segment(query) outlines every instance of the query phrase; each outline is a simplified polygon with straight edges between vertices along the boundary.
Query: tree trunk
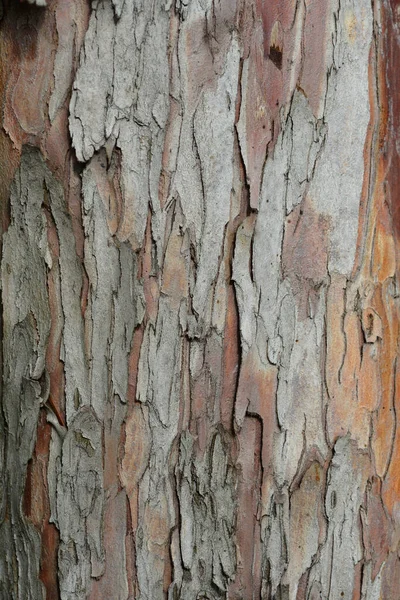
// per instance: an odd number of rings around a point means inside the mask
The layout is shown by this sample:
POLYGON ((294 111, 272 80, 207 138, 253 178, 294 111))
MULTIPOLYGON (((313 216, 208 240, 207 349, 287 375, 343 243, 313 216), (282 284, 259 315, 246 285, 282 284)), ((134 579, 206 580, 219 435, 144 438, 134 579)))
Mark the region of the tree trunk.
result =
POLYGON ((0 181, 3 233, 1 269, 2 303, 2 352, 0 592, 1 600, 134 600, 259 600, 395 600, 399 598, 400 483, 399 278, 400 202, 400 4, 398 0, 97 0, 32 0, 3 0, 0 40, 2 113, 0 181))

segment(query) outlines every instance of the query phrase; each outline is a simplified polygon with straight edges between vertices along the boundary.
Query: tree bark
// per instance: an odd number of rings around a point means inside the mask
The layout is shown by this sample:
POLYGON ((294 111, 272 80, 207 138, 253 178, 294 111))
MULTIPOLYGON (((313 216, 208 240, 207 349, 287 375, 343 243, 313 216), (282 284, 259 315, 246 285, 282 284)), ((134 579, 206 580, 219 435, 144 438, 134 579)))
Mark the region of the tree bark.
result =
POLYGON ((400 163, 400 2, 392 0, 118 0, 70 0, 3 0, 0 31, 2 124, 0 135, 0 187, 3 233, 1 265, 2 313, 2 369, 0 539, 0 597, 5 600, 135 600, 259 600, 394 600, 399 597, 400 549, 399 317, 400 163))

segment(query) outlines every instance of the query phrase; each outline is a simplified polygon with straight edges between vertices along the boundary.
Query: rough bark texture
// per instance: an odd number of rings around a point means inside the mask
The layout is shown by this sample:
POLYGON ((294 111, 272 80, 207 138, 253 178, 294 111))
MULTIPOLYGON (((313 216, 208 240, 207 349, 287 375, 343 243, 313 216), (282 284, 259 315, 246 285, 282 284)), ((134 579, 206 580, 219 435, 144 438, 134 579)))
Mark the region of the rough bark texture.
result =
POLYGON ((164 600, 318 600, 397 600, 400 596, 399 284, 400 244, 400 3, 396 0, 92 0, 28 0, 29 4, 3 0, 0 31, 2 124, 0 135, 0 187, 3 233, 1 268, 2 310, 2 368, 0 540, 0 596, 2 600, 164 600))

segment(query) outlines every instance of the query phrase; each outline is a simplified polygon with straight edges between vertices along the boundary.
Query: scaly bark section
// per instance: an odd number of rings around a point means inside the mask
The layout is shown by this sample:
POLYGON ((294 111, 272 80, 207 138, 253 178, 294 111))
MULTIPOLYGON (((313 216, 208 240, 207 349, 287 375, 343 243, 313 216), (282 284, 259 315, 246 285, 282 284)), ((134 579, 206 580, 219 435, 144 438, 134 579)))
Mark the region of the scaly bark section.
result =
POLYGON ((396 1, 344 0, 305 1, 251 0, 93 0, 89 11, 84 0, 48 0, 46 8, 4 2, 1 48, 5 57, 0 79, 3 107, 1 198, 10 199, 10 216, 3 210, 4 234, 2 262, 3 333, 2 472, 2 598, 104 598, 153 600, 164 599, 387 599, 397 597, 399 520, 398 349, 398 108, 394 91, 398 75, 398 7, 396 1), (47 409, 49 425, 39 407, 51 399, 53 410, 47 409))
POLYGON ((3 400, 4 430, 11 433, 5 437, 4 462, 2 466, 2 522, 0 530, 1 574, 0 590, 3 597, 36 599, 42 596, 41 584, 39 580, 40 536, 23 514, 22 502, 28 463, 34 449, 40 408, 48 399, 49 390, 45 370, 45 356, 49 336, 50 314, 46 282, 47 270, 52 264, 47 241, 46 221, 41 209, 43 198, 43 187, 46 183, 46 177, 51 177, 42 160, 35 151, 27 151, 22 155, 20 166, 11 190, 11 223, 3 238, 2 271, 1 275, 3 296, 3 350, 4 354, 3 379, 3 400))

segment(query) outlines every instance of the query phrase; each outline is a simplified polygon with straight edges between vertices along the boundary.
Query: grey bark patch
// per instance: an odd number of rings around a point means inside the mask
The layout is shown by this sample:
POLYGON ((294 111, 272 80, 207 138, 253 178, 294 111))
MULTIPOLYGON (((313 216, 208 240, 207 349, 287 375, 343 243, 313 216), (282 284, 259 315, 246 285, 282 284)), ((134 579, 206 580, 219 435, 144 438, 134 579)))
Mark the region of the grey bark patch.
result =
POLYGON ((286 210, 289 214, 302 200, 314 173, 316 162, 324 142, 326 133, 326 128, 323 122, 318 122, 313 115, 308 100, 300 91, 296 90, 293 96, 288 119, 289 135, 291 139, 290 161, 287 178, 286 210))
POLYGON ((153 228, 161 257, 161 232, 155 223, 161 219, 158 195, 165 127, 169 110, 169 79, 168 52, 169 16, 160 2, 154 3, 130 0, 112 3, 98 0, 94 4, 80 59, 80 65, 75 78, 70 106, 70 130, 78 161, 85 162, 109 140, 120 148, 122 153, 122 169, 121 184, 125 206, 124 217, 119 233, 121 240, 130 239, 136 250, 140 247, 143 240, 149 205, 155 213, 153 228), (114 20, 114 9, 118 18, 114 20))
POLYGON ((193 293, 193 309, 199 317, 200 330, 206 329, 211 317, 210 289, 217 276, 220 257, 222 252, 225 227, 229 219, 231 193, 233 178, 233 154, 235 103, 237 91, 239 64, 239 49, 237 41, 233 39, 226 61, 225 71, 218 81, 216 90, 203 92, 193 119, 194 139, 197 148, 204 196, 204 214, 196 281, 193 293))
POLYGON ((61 462, 57 483, 57 521, 60 533, 59 561, 61 597, 66 600, 84 600, 90 588, 90 577, 100 577, 104 568, 104 555, 102 535, 103 519, 103 500, 102 427, 91 407, 83 407, 76 415, 70 425, 62 447, 61 462))
POLYGON ((89 395, 88 362, 85 350, 84 339, 84 325, 81 308, 81 295, 83 283, 82 268, 77 253, 71 218, 68 212, 62 186, 57 180, 48 178, 45 183, 50 199, 50 208, 56 227, 60 250, 59 263, 59 282, 60 298, 62 309, 62 321, 60 325, 62 329, 62 359, 64 364, 65 382, 66 418, 68 423, 77 410, 77 399, 84 404, 88 403, 89 395))
POLYGON ((333 63, 329 73, 324 118, 327 129, 326 140, 310 188, 310 195, 321 212, 331 217, 332 225, 329 265, 329 270, 350 275, 354 262, 358 229, 359 207, 364 175, 364 159, 363 154, 370 114, 368 75, 373 16, 370 2, 365 0, 356 3, 352 0, 338 2, 338 14, 333 16, 335 23, 333 54, 333 63), (355 26, 350 25, 351 20, 355 26))
POLYGON ((319 558, 311 569, 308 588, 312 589, 316 581, 320 583, 323 597, 332 600, 340 597, 351 598, 353 593, 355 565, 362 560, 363 552, 359 513, 364 496, 369 470, 369 457, 365 454, 360 454, 355 443, 347 437, 338 439, 335 445, 334 453, 328 473, 325 500, 325 510, 328 523, 327 538, 321 550, 319 558))
POLYGON ((50 327, 50 315, 46 283, 47 269, 51 262, 47 244, 47 225, 42 209, 45 180, 51 176, 37 150, 28 147, 23 149, 20 165, 11 188, 11 223, 3 238, 3 252, 1 270, 3 313, 3 350, 4 354, 3 397, 5 456, 0 533, 0 569, 2 573, 0 587, 3 596, 15 600, 40 600, 43 596, 43 587, 39 580, 40 538, 33 525, 28 522, 22 511, 22 501, 28 464, 34 448, 42 391, 39 380, 44 372, 45 357, 50 327))
POLYGON ((173 491, 169 474, 169 462, 173 442, 178 432, 180 391, 181 343, 179 328, 179 315, 175 309, 171 307, 168 295, 160 298, 159 313, 155 327, 149 323, 144 334, 139 366, 137 399, 148 404, 148 424, 151 437, 151 452, 146 471, 139 485, 139 527, 136 541, 138 580, 142 600, 163 600, 163 576, 165 565, 169 558, 167 551, 170 531, 175 525, 176 516, 173 504, 173 491))
POLYGON ((233 534, 235 523, 235 495, 236 473, 230 462, 229 451, 221 435, 216 432, 203 458, 196 458, 193 446, 194 440, 188 432, 182 435, 180 445, 179 460, 176 470, 177 487, 181 514, 180 542, 184 572, 180 585, 179 598, 193 598, 200 597, 220 599, 225 598, 228 585, 233 579, 236 567, 236 555, 233 534))
MULTIPOLYGON (((51 304, 66 380, 51 382, 64 387, 68 432, 63 439, 53 432, 47 473, 52 520, 60 530, 59 568, 62 600, 101 596, 147 600, 219 600, 230 596, 229 585, 243 567, 256 590, 236 588, 237 599, 253 595, 277 599, 352 597, 352 585, 364 560, 363 593, 367 600, 375 600, 383 593, 378 574, 374 583, 361 541, 359 514, 369 458, 348 438, 336 440, 330 468, 324 409, 334 397, 326 398, 326 294, 329 276, 309 277, 300 268, 320 251, 307 227, 298 246, 289 219, 301 213, 299 204, 311 200, 318 218, 326 214, 327 242, 321 241, 324 255, 330 246, 329 268, 348 275, 353 265, 366 136, 373 69, 369 71, 372 16, 370 2, 345 0, 326 3, 328 27, 315 25, 316 41, 333 57, 327 74, 325 58, 319 75, 327 81, 311 91, 325 107, 317 121, 303 92, 297 86, 309 56, 316 51, 305 34, 308 18, 324 18, 324 10, 313 12, 318 2, 286 2, 276 11, 271 2, 260 17, 258 3, 224 0, 94 0, 70 107, 70 130, 82 173, 84 265, 80 262, 62 188, 48 172, 36 151, 25 151, 12 198, 12 224, 5 238, 2 278, 5 313, 5 400, 0 425, 8 433, 1 517, 13 516, 0 526, 7 588, 0 582, 0 593, 5 599, 43 597, 38 577, 39 537, 20 512, 26 468, 34 446, 39 408, 45 392, 40 385, 50 332, 46 277, 51 264, 40 201, 47 193, 58 236, 59 255, 53 255, 51 304), (270 140, 259 187, 260 165, 254 197, 248 202, 246 142, 261 122, 247 110, 241 86, 241 111, 237 91, 263 42, 277 69, 267 59, 263 65, 273 73, 266 92, 274 124, 265 118, 270 140), (240 443, 250 465, 248 506, 237 486, 235 444, 240 443), (128 416, 121 477, 133 513, 129 514, 117 479, 119 439, 126 409, 128 416), (236 536, 238 511, 246 511, 252 542, 242 544, 236 536), (252 410, 260 423, 251 441, 237 435, 252 410), (302 475, 311 458, 324 466, 318 480, 310 466, 314 492, 309 491, 302 475), (238 369, 254 356, 243 376, 243 400, 234 414, 238 369), (112 161, 116 153, 121 158, 111 180, 100 168, 103 156, 112 161), (113 530, 108 558, 102 544, 103 518, 113 530), (314 293, 300 315, 299 297, 306 288, 304 278, 314 293), (112 209, 106 184, 117 182, 118 196, 112 209), (142 284, 137 277, 143 277, 147 310, 140 311, 142 284), (144 319, 132 351, 132 331, 144 319), (287 20, 278 39, 271 33, 281 22, 287 20), (234 554, 250 548, 246 562, 234 554), (319 504, 311 518, 306 509, 312 503, 319 504), (230 286, 233 279, 236 292, 238 315, 230 286), (286 261, 287 244, 294 268, 286 261)), ((54 35, 55 83, 48 114, 55 124, 68 91, 73 34, 65 46, 54 35)), ((380 317, 366 307, 362 323, 366 340, 379 352, 394 317, 380 317)), ((383 239, 392 235, 380 212, 383 239)), ((346 376, 338 366, 338 384, 346 386, 346 376)))
POLYGON ((255 338, 256 328, 256 315, 258 310, 256 292, 252 277, 253 273, 253 264, 252 248, 254 232, 254 219, 247 217, 239 227, 236 234, 235 246, 235 250, 232 267, 232 280, 234 281, 240 319, 241 342, 243 347, 244 355, 251 347, 255 338))
POLYGON ((113 318, 113 298, 117 290, 120 273, 119 251, 111 241, 107 224, 105 207, 99 193, 89 164, 83 175, 83 221, 85 233, 85 267, 88 274, 90 285, 90 291, 88 299, 88 306, 85 317, 87 329, 90 333, 88 348, 88 353, 91 358, 89 371, 90 391, 89 403, 93 406, 99 418, 103 417, 106 402, 109 396, 110 381, 109 372, 110 350, 107 342, 112 338, 113 318))

